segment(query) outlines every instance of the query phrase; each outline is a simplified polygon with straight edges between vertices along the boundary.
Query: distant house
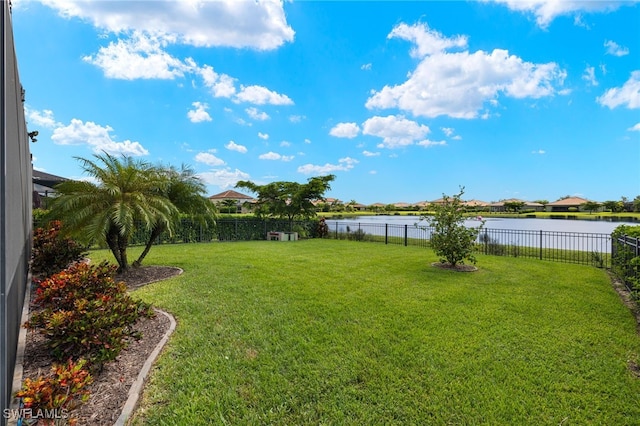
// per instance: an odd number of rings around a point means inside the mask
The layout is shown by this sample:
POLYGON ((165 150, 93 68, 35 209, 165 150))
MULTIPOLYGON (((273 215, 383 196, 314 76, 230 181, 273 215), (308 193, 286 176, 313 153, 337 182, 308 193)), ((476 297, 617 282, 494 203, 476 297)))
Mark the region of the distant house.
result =
POLYGON ((505 203, 523 203, 521 210, 525 210, 544 211, 544 206, 539 203, 531 202, 519 199, 512 198, 512 199, 501 200, 500 202, 493 203, 487 204, 492 212, 502 212, 506 211, 505 203))
POLYGON ((369 209, 375 212, 377 211, 381 211, 385 210, 386 205, 382 203, 374 203, 369 206, 369 209))
POLYGON ((227 212, 227 209, 232 209, 235 201, 235 213, 246 213, 251 210, 244 204, 246 203, 255 204, 255 199, 247 195, 232 190, 228 190, 209 197, 209 200, 215 204, 221 212, 227 212))
POLYGON ((62 177, 36 170, 32 170, 32 182, 33 186, 32 193, 32 207, 37 208, 46 207, 46 203, 45 199, 56 196, 57 194, 54 187, 58 184, 68 180, 67 178, 62 177))
POLYGON ((489 203, 487 202, 482 201, 478 200, 470 200, 468 201, 464 201, 462 204, 466 207, 467 207, 475 209, 481 209, 485 208, 489 206, 489 203))
POLYGON ((547 204, 545 209, 549 212, 568 212, 571 207, 576 208, 580 211, 584 211, 582 204, 591 201, 580 197, 569 197, 564 199, 558 200, 547 204))
POLYGON ((396 202, 398 203, 394 203, 393 206, 400 209, 405 209, 411 206, 409 203, 403 202, 396 202))

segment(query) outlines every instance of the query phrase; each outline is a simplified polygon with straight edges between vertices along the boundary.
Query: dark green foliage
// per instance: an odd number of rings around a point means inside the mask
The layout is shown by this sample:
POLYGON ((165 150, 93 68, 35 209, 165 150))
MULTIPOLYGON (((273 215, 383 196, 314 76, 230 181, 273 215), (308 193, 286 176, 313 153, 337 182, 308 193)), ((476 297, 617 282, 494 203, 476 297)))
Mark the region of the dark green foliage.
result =
MULTIPOLYGON (((586 202, 581 205, 583 209, 587 211, 591 214, 593 211, 598 210, 601 206, 601 204, 597 202, 591 201, 587 201, 589 202, 586 202)), ((569 211, 572 211, 570 207, 569 211)), ((577 210, 578 209, 574 210, 577 211, 577 210)))
POLYGON ((125 283, 116 283, 113 278, 116 267, 104 262, 99 265, 75 264, 67 269, 40 282, 34 305, 38 308, 26 325, 29 329, 38 329, 47 339, 47 344, 56 360, 82 357, 88 359, 92 365, 98 368, 105 362, 116 358, 122 349, 126 347, 128 338, 138 337, 132 328, 140 317, 153 315, 150 305, 133 299, 128 295, 125 283))
POLYGON ((268 217, 273 218, 288 219, 292 228, 295 218, 306 219, 315 217, 317 209, 313 202, 324 199, 324 193, 330 189, 330 183, 335 179, 335 175, 308 178, 308 183, 304 184, 283 181, 275 182, 264 185, 258 185, 249 181, 241 181, 237 183, 236 187, 250 190, 258 195, 255 211, 256 216, 262 218, 268 217))
POLYGON ((460 187, 460 192, 451 198, 443 193, 443 203, 434 206, 434 215, 421 218, 428 221, 433 230, 431 235, 430 244, 443 263, 447 263, 454 266, 467 260, 475 265, 476 261, 474 254, 475 248, 475 242, 482 227, 476 228, 468 228, 464 226, 464 207, 462 203, 461 198, 464 193, 464 187, 460 187))
POLYGON ((59 221, 51 221, 46 228, 38 228, 34 231, 31 268, 34 273, 48 276, 61 271, 69 266, 69 264, 80 260, 86 255, 84 247, 77 242, 62 235, 62 223, 59 221))
POLYGON ((612 260, 613 271, 623 280, 636 296, 640 295, 640 253, 638 253, 638 246, 633 246, 631 239, 640 240, 640 226, 619 225, 612 234, 613 251, 612 260), (624 237, 630 237, 627 244, 623 242, 624 237))

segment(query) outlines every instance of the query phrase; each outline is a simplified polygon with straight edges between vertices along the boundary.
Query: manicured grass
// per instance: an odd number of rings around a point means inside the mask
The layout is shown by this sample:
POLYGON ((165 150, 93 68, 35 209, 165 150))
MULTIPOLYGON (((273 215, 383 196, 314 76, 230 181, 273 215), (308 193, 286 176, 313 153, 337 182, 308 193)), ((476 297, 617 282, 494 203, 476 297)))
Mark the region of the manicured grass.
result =
MULTIPOLYGON (((235 424, 607 424, 637 424, 640 417, 640 380, 628 370, 628 362, 639 362, 640 342, 632 315, 620 302, 605 272, 596 268, 528 259, 479 256, 478 273, 456 273, 429 266, 438 259, 429 249, 331 240, 311 240, 294 242, 250 242, 157 246, 150 252, 147 263, 180 266, 185 274, 141 289, 134 294, 176 315, 178 328, 153 371, 135 423, 176 425, 235 424)), ((93 259, 106 258, 106 252, 93 252, 93 259)))

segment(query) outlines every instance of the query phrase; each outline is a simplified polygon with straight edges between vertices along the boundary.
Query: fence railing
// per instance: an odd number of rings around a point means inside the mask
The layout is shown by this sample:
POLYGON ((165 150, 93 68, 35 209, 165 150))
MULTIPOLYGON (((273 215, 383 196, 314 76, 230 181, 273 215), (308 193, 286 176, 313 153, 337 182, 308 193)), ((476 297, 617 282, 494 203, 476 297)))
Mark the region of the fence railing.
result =
POLYGON ((640 294, 640 238, 622 235, 614 237, 612 244, 612 261, 613 269, 617 276, 623 280, 628 290, 635 294, 637 299, 640 294))
MULTIPOLYGON (((586 233, 533 230, 511 230, 483 228, 480 232, 475 246, 481 254, 533 258, 551 261, 589 265, 610 269, 612 265, 612 252, 617 247, 613 243, 611 235, 600 233, 586 233)), ((279 219, 236 218, 218 219, 215 224, 204 224, 184 218, 171 236, 164 232, 153 244, 229 241, 265 240, 269 231, 293 231, 298 233, 301 238, 314 238, 320 236, 317 220, 290 221, 279 219)), ((410 246, 428 247, 433 231, 432 227, 401 224, 327 221, 326 238, 374 242, 410 246)), ((147 243, 150 233, 140 228, 132 237, 130 245, 142 245, 147 243)), ((626 244, 635 248, 637 254, 637 239, 627 237, 626 244)))
MULTIPOLYGON (((526 257, 561 262, 591 265, 603 268, 611 268, 611 238, 610 234, 544 231, 491 229, 485 228, 480 231, 477 242, 477 249, 483 254, 519 257, 526 257)), ((433 228, 426 226, 415 226, 402 224, 339 222, 329 222, 329 238, 379 242, 390 244, 413 245, 424 247, 428 247, 433 228)))

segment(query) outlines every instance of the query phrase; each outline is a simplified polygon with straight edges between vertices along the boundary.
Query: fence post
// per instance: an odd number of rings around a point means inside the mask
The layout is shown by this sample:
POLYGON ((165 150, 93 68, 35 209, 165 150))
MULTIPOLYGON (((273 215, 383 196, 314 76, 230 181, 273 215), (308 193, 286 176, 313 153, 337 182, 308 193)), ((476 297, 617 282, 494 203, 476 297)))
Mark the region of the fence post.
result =
POLYGON ((542 260, 543 258, 543 232, 544 231, 540 230, 540 244, 539 255, 539 259, 542 260))
POLYGON ((338 239, 338 223, 336 220, 336 227, 335 234, 335 238, 338 239))
POLYGON ((404 245, 407 246, 408 244, 408 226, 406 223, 404 226, 404 245))
POLYGON ((385 223, 385 244, 388 244, 388 223, 385 223))

